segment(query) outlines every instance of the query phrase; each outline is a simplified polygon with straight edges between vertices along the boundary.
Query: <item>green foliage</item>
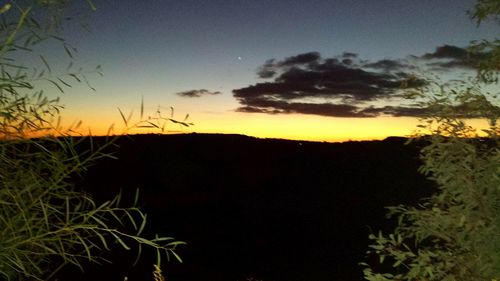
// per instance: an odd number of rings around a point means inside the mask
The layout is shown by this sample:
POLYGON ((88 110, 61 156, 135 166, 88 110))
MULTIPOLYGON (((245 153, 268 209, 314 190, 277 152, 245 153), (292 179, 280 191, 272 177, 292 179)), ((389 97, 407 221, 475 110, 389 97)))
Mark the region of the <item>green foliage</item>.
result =
MULTIPOLYGON (((80 124, 63 130, 59 124, 61 107, 58 96, 50 97, 40 87, 40 82, 46 82, 54 90, 62 92, 71 85, 70 81, 88 84, 87 73, 80 69, 73 71, 73 63, 68 64, 67 73, 57 75, 43 54, 38 56, 41 67, 28 64, 22 59, 34 53, 38 44, 52 40, 60 44, 71 61, 76 49, 56 34, 62 23, 62 11, 71 2, 62 0, 46 1, 10 1, 0 8, 0 208, 0 280, 47 280, 64 265, 72 264, 82 268, 82 261, 103 262, 102 252, 119 246, 127 250, 136 245, 139 256, 144 245, 157 250, 157 270, 161 273, 159 267, 162 256, 180 258, 174 250, 183 243, 168 237, 143 238, 142 233, 146 224, 146 216, 137 206, 137 195, 134 204, 123 206, 120 194, 111 200, 98 204, 87 193, 75 189, 71 178, 84 172, 89 165, 103 157, 113 157, 105 151, 113 144, 113 138, 103 145, 96 145, 90 137, 75 138, 70 136, 80 124)), ((171 119, 149 118, 138 123, 158 127, 159 121, 171 119)), ((95 9, 93 3, 87 0, 91 9, 95 9)), ((100 73, 97 67, 94 73, 100 73)))
MULTIPOLYGON (((401 205, 389 208, 389 216, 397 219, 397 226, 392 233, 386 234, 380 232, 369 236, 371 243, 367 252, 368 256, 378 256, 378 265, 370 265, 363 263, 365 279, 373 281, 392 280, 447 280, 451 281, 482 280, 500 280, 500 154, 498 121, 500 114, 497 96, 489 94, 484 90, 486 86, 498 80, 499 56, 498 40, 491 42, 483 42, 470 47, 487 55, 477 64, 478 76, 470 81, 438 86, 431 83, 418 91, 410 93, 421 107, 429 109, 429 115, 421 119, 420 131, 416 134, 429 143, 421 151, 422 166, 419 171, 436 182, 438 189, 431 197, 424 199, 417 207, 401 205), (466 118, 481 118, 489 124, 480 136, 477 129, 467 125, 466 118)), ((479 22, 492 15, 498 17, 500 0, 479 0, 471 14, 479 22)))
POLYGON ((81 171, 93 161, 109 155, 103 153, 104 146, 93 151, 77 152, 76 147, 86 139, 62 138, 54 138, 50 137, 38 140, 27 140, 5 141, 0 143, 0 176, 2 180, 0 189, 0 273, 7 280, 22 280, 26 277, 39 279, 46 277, 55 264, 64 265, 69 263, 81 267, 82 260, 101 262, 100 255, 103 251, 110 250, 110 246, 117 243, 125 249, 130 249, 131 243, 150 246, 167 255, 180 259, 174 251, 177 246, 183 243, 169 237, 143 238, 141 234, 146 224, 146 215, 135 206, 121 207, 119 194, 113 199, 97 205, 88 194, 74 189, 69 176, 81 171))
POLYGON ((497 73, 500 71, 500 40, 497 39, 492 41, 485 40, 479 41, 473 41, 469 49, 471 57, 477 57, 482 58, 477 60, 475 66, 478 71, 478 79, 484 82, 491 83, 497 83, 498 81, 497 73))
POLYGON ((376 273, 366 263, 364 272, 366 280, 492 280, 500 278, 500 152, 498 144, 498 127, 491 129, 491 139, 478 139, 466 138, 473 132, 459 120, 441 120, 438 127, 433 129, 433 135, 428 139, 429 143, 422 151, 422 158, 424 162, 420 171, 437 182, 439 190, 432 196, 424 200, 418 207, 398 206, 389 208, 389 216, 398 218, 398 226, 391 234, 370 235, 371 244, 368 254, 378 256, 380 263, 390 264, 396 269, 388 273, 376 273))
MULTIPOLYGON (((477 54, 482 54, 483 59, 479 60, 476 66, 478 73, 478 78, 484 82, 491 83, 499 81, 497 75, 500 70, 500 40, 496 39, 492 41, 485 40, 477 41, 473 41, 469 49, 472 56, 477 56, 477 54)), ((500 23, 500 0, 478 0, 472 10, 468 12, 471 18, 476 21, 478 25, 485 20, 493 18, 498 23, 500 23)))
POLYGON ((475 20, 479 24, 488 18, 493 17, 495 21, 499 21, 500 9, 500 1, 498 0, 477 0, 476 4, 472 10, 468 12, 472 19, 475 20))

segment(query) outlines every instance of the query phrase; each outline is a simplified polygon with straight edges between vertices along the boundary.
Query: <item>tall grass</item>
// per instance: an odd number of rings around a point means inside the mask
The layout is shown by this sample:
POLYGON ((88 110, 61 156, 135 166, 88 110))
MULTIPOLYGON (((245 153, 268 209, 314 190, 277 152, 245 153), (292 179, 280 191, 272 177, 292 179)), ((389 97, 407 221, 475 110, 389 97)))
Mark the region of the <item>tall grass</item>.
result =
MULTIPOLYGON (((161 256, 182 261, 174 250, 183 243, 170 237, 145 238, 142 234, 148 218, 137 206, 138 192, 132 205, 121 204, 121 194, 101 204, 97 204, 89 194, 75 188, 71 178, 76 174, 83 174, 88 166, 104 157, 114 157, 106 151, 116 138, 110 139, 105 144, 97 145, 91 137, 77 138, 69 137, 80 124, 62 130, 60 124, 60 112, 62 108, 57 97, 51 99, 39 86, 40 80, 53 86, 53 90, 63 92, 65 88, 70 87, 69 78, 78 83, 86 83, 92 89, 83 70, 71 71, 72 61, 66 73, 57 76, 43 55, 39 55, 41 66, 23 64, 14 58, 23 58, 24 54, 32 54, 40 42, 54 40, 62 45, 71 61, 76 50, 57 35, 64 9, 71 2, 62 0, 46 1, 29 0, 19 1, 12 0, 0 7, 0 107, 0 280, 48 280, 63 266, 71 264, 84 270, 83 261, 99 263, 105 261, 101 252, 111 250, 111 245, 117 244, 126 250, 135 247, 139 257, 143 246, 153 247, 157 252, 156 279, 162 277, 160 268, 161 256)), ((156 120, 145 120, 138 123, 153 126, 156 120)), ((91 8, 96 9, 93 4, 87 0, 91 8)))

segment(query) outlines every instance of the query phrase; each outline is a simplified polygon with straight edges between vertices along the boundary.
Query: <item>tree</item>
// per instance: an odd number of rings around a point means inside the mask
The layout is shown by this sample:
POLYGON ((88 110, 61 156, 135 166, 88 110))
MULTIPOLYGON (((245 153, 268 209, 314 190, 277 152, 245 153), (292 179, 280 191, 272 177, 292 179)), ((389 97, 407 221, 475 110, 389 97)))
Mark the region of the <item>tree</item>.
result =
MULTIPOLYGON (((372 242, 367 252, 368 256, 378 256, 379 265, 370 265, 363 263, 365 279, 370 280, 500 280, 500 160, 499 137, 500 129, 497 122, 500 115, 497 96, 486 94, 484 86, 498 82, 499 61, 500 55, 499 40, 491 41, 473 42, 470 48, 472 56, 481 58, 477 63, 478 76, 469 81, 445 85, 428 84, 410 95, 417 98, 419 105, 429 109, 430 114, 422 119, 419 136, 428 143, 421 151, 422 164, 420 171, 436 182, 438 189, 431 197, 425 199, 417 206, 401 206, 389 207, 389 217, 397 217, 397 226, 389 235, 381 232, 368 236, 372 242), (488 121, 488 127, 480 136, 475 127, 468 126, 465 119, 470 117, 482 118, 488 121)), ((479 23, 491 16, 497 21, 500 11, 500 0, 479 0, 469 15, 479 23)))
MULTIPOLYGON (((169 237, 146 238, 141 235, 146 223, 146 214, 136 207, 137 194, 133 203, 123 207, 120 194, 108 201, 97 204, 88 193, 75 189, 71 176, 83 173, 88 166, 103 157, 113 157, 105 151, 114 143, 112 139, 102 145, 96 144, 91 137, 70 137, 80 124, 64 129, 59 125, 61 106, 57 95, 45 92, 50 84, 53 90, 63 92, 67 87, 71 87, 70 79, 77 83, 86 83, 92 88, 87 79, 88 73, 80 69, 75 71, 71 61, 65 73, 57 75, 45 57, 35 51, 41 43, 50 41, 58 43, 71 60, 76 50, 57 32, 68 23, 68 17, 63 16, 66 8, 73 3, 68 0, 10 0, 0 8, 0 212, 0 280, 47 280, 63 266, 71 264, 82 268, 82 261, 99 262, 105 260, 100 253, 111 249, 111 244, 116 244, 125 249, 131 249, 131 244, 138 245, 138 256, 143 245, 157 249, 157 262, 155 269, 155 279, 161 280, 160 260, 162 256, 173 256, 180 261, 180 257, 175 252, 177 246, 184 243, 169 237), (30 58, 39 58, 41 67, 30 58)), ((161 117, 154 120, 144 120, 142 125, 157 127, 161 117)), ((90 0, 86 0, 91 10, 96 8, 90 0)), ((98 68, 90 73, 100 73, 98 68)))

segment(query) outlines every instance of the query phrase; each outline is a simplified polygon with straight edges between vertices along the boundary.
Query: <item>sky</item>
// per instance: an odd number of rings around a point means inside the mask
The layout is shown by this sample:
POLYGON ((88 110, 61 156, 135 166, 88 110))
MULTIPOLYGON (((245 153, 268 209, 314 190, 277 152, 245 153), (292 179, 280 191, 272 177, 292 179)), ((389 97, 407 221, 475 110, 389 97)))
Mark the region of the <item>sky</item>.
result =
MULTIPOLYGON (((410 135, 417 124, 416 118, 421 112, 399 102, 393 98, 399 91, 401 83, 416 71, 415 63, 444 76, 471 70, 463 49, 472 40, 496 38, 499 26, 489 21, 479 27, 464 13, 474 5, 475 0, 350 0, 268 1, 258 0, 246 1, 142 0, 95 0, 96 12, 90 12, 84 1, 72 7, 71 12, 85 14, 84 23, 90 27, 90 33, 77 24, 65 26, 62 36, 79 51, 74 56, 75 64, 89 71, 88 78, 95 92, 83 83, 67 89, 61 96, 64 105, 63 118, 67 124, 83 120, 82 130, 89 128, 94 135, 105 134, 112 123, 116 132, 121 132, 123 123, 118 107, 126 117, 132 111, 131 124, 140 119, 141 103, 146 116, 156 116, 158 109, 162 116, 194 123, 188 127, 168 122, 166 130, 170 132, 225 133, 243 134, 257 137, 323 141, 365 140, 410 135), (102 77, 91 71, 98 65, 102 67, 102 77)), ((65 64, 64 50, 60 47, 46 47, 47 57, 53 62, 65 64)), ((149 133, 158 131, 144 128, 137 132, 149 133)), ((421 85, 418 78, 410 87, 421 85)))

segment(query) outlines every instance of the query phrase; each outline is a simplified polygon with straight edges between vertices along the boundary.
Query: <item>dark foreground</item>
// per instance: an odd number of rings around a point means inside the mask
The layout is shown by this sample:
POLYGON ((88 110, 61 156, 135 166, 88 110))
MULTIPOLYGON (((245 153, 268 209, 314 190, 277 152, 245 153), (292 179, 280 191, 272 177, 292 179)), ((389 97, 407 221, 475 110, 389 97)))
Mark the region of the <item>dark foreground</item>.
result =
MULTIPOLYGON (((381 229, 390 229, 393 224, 385 218, 384 206, 406 203, 414 204, 430 193, 432 184, 416 171, 419 165, 417 144, 404 145, 405 138, 390 138, 383 141, 332 143, 306 142, 259 139, 236 135, 215 135, 192 134, 167 136, 145 135, 118 140, 119 147, 114 149, 119 160, 104 159, 92 167, 78 185, 94 195, 99 200, 110 198, 121 189, 125 195, 132 195, 138 187, 141 192, 140 204, 148 214, 149 232, 174 237, 189 244, 178 250, 185 263, 163 263, 167 281, 243 281, 247 280, 290 281, 362 280, 362 273, 358 263, 364 259, 369 233, 381 229)), ((129 281, 153 280, 151 273, 155 256, 153 252, 144 252, 142 261, 136 266, 132 266, 135 256, 134 252, 119 251, 106 257, 116 260, 113 264, 90 268, 84 275, 77 270, 67 270, 59 280, 91 280, 122 281, 126 275, 129 281)))

